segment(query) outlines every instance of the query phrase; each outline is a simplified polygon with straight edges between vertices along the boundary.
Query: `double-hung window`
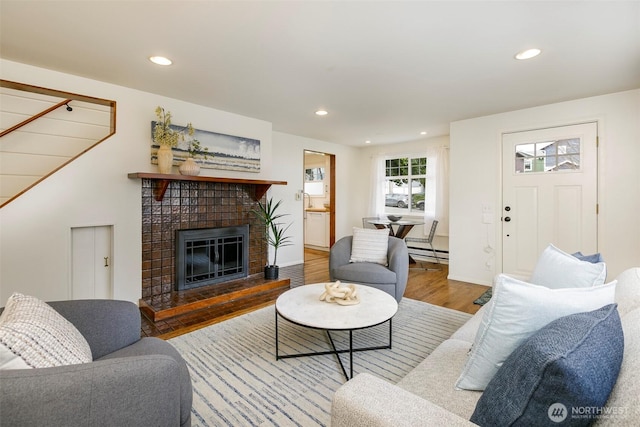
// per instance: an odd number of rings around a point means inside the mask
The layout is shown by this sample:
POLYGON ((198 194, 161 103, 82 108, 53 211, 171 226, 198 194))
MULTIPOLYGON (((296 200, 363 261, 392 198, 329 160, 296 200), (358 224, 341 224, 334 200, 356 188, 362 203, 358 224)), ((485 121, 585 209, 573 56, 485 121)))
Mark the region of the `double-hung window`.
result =
POLYGON ((401 215, 406 214, 423 214, 425 207, 425 196, 427 169, 427 157, 399 157, 385 160, 385 178, 384 182, 385 190, 385 213, 401 215))

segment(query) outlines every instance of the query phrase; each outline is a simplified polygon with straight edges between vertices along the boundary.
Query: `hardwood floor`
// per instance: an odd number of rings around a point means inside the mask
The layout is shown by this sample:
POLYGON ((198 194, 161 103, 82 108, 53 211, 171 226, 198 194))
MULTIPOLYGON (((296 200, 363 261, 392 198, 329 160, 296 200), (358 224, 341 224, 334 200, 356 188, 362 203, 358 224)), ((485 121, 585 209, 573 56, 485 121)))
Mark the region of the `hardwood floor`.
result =
MULTIPOLYGON (((448 271, 448 266, 443 264, 438 271, 438 264, 426 263, 411 264, 405 297, 473 314, 479 310, 480 306, 472 303, 489 288, 485 286, 456 281, 447 279, 448 271)), ((223 310, 219 307, 202 310, 192 314, 178 317, 165 321, 153 323, 143 316, 142 336, 155 336, 165 339, 171 338, 272 304, 281 292, 272 292, 259 297, 253 298, 249 301, 242 301, 227 303, 223 310)), ((328 260, 328 252, 309 249, 305 249, 305 263, 301 265, 280 268, 280 277, 290 277, 292 286, 329 281, 328 260)))
MULTIPOLYGON (((448 273, 448 265, 442 265, 442 271, 426 271, 414 268, 410 268, 408 284, 404 296, 413 299, 449 308, 468 313, 474 314, 482 307, 472 302, 482 295, 490 287, 447 279, 448 273)), ((437 268, 437 264, 425 263, 420 263, 429 269, 437 268)))
MULTIPOLYGON (((472 303, 486 291, 489 287, 452 280, 448 280, 448 265, 441 264, 441 270, 437 270, 438 264, 426 262, 410 265, 409 279, 404 296, 413 299, 473 314, 479 310, 480 306, 472 303)), ((329 281, 328 264, 328 252, 306 249, 305 254, 304 275, 305 283, 312 283, 329 281)))

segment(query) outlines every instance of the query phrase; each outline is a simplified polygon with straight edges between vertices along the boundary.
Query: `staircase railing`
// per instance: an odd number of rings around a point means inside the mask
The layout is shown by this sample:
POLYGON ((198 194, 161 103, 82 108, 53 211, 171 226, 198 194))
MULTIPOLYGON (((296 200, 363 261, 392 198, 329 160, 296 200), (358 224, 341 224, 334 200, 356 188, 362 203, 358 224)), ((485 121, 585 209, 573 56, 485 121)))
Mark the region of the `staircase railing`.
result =
POLYGON ((69 105, 67 104, 73 100, 69 99, 66 99, 43 111, 1 132, 0 133, 0 137, 10 133, 26 125, 51 112, 59 108, 64 105, 69 105))
MULTIPOLYGON (((80 152, 75 153, 67 160, 45 173, 33 175, 29 178, 36 180, 9 195, 2 195, 0 209, 56 172, 113 135, 116 130, 116 102, 114 101, 51 89, 0 79, 0 87, 20 91, 29 92, 56 98, 64 99, 16 124, 0 132, 0 138, 4 137, 49 114, 61 107, 67 105, 67 110, 72 111, 69 103, 73 101, 101 106, 104 115, 104 107, 109 107, 108 131, 106 136, 91 136, 87 147, 81 147, 80 152)), ((0 171, 2 180, 17 177, 0 171)), ((3 148, 0 155, 10 153, 3 148)), ((51 133, 57 137, 65 136, 51 133)), ((55 157, 67 158, 68 155, 55 157)), ((75 123, 81 126, 85 123, 75 123)), ((6 113, 3 108, 2 114, 6 113)), ((13 156, 17 154, 12 152, 13 156)))

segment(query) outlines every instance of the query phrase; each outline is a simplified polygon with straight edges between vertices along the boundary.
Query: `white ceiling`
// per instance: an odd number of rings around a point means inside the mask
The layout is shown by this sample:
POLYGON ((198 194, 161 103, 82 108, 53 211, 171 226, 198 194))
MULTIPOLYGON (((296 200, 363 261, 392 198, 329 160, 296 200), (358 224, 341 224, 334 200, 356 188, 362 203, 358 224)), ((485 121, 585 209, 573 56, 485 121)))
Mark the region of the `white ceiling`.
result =
POLYGON ((420 139, 420 131, 428 131, 428 136, 447 135, 452 121, 640 87, 640 1, 467 1, 87 1, 0 1, 0 56, 7 59, 130 87, 272 122, 274 130, 349 145, 402 142, 420 139), (517 51, 536 46, 544 52, 530 61, 516 61, 513 57, 517 51), (175 63, 162 69, 146 60, 151 55, 167 55, 175 63), (319 107, 330 111, 324 118, 313 114, 319 107))

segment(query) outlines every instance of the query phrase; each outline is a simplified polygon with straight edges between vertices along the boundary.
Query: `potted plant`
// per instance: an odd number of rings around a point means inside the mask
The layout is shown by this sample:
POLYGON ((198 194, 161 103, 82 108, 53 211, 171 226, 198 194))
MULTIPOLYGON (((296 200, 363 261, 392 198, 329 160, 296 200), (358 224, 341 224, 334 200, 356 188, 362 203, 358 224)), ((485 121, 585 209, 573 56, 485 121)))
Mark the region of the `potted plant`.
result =
POLYGON ((264 275, 265 279, 277 279, 279 274, 279 268, 277 264, 277 252, 280 247, 288 246, 292 244, 290 240, 292 236, 284 236, 291 224, 286 225, 278 220, 287 215, 282 213, 276 213, 283 200, 274 203, 273 198, 268 198, 264 204, 258 201, 258 209, 253 211, 260 219, 265 227, 265 235, 268 245, 272 246, 274 250, 273 264, 268 262, 264 269, 264 275))
POLYGON ((155 111, 158 120, 155 123, 153 130, 153 140, 159 147, 157 157, 159 172, 163 174, 170 174, 173 166, 173 155, 172 148, 177 146, 180 141, 184 141, 185 137, 185 132, 189 132, 193 133, 193 129, 190 123, 184 128, 178 128, 172 125, 171 121, 172 117, 171 113, 158 105, 155 111))
MULTIPOLYGON (((179 168, 179 172, 183 175, 187 175, 194 176, 200 174, 200 167, 195 160, 198 156, 204 159, 209 159, 208 147, 203 147, 201 143, 196 138, 191 138, 187 144, 187 151, 189 155, 184 161, 179 168)), ((195 131, 190 122, 187 126, 187 134, 192 137, 195 131)))

